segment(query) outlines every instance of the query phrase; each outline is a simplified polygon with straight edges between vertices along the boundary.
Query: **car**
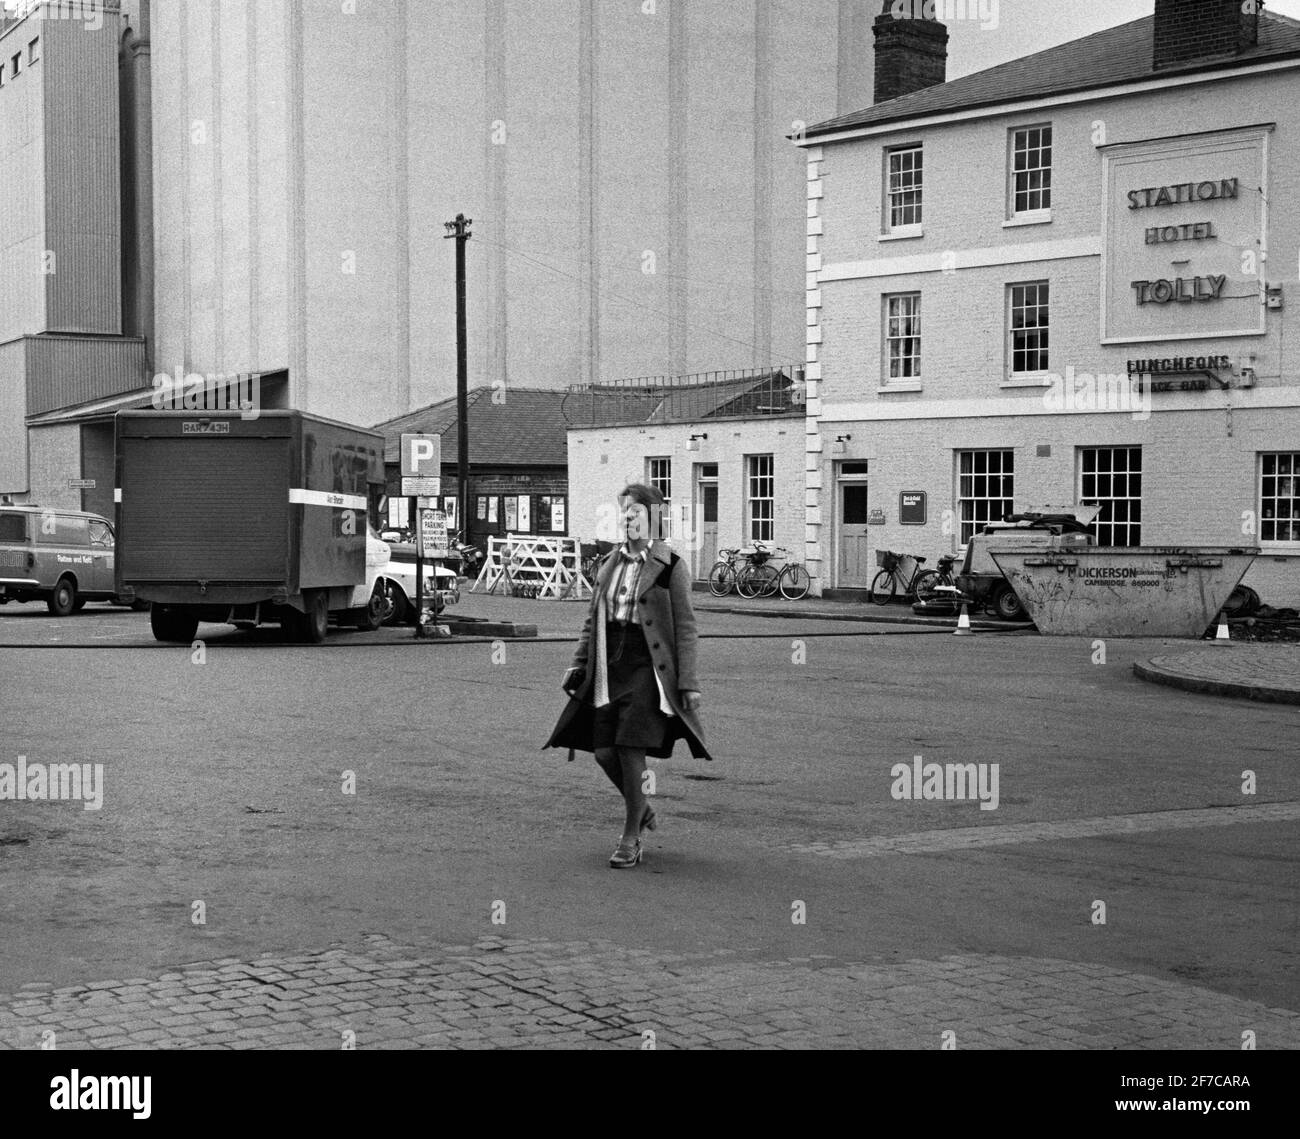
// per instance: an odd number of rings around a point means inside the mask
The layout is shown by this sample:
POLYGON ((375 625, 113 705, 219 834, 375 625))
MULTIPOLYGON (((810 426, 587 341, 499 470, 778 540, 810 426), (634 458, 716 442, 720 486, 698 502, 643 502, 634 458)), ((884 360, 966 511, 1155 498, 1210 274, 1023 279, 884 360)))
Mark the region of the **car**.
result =
MULTIPOLYGON (((367 528, 367 581, 354 592, 352 612, 354 623, 363 628, 377 629, 382 625, 399 625, 414 622, 416 615, 416 567, 413 547, 394 545, 384 541, 372 527, 367 528)), ((454 572, 444 567, 426 567, 425 597, 429 598, 436 594, 435 608, 439 611, 460 601, 458 580, 454 572)))
POLYGON ((52 615, 65 617, 82 609, 87 602, 96 601, 130 604, 117 598, 114 582, 115 535, 112 524, 101 516, 84 511, 56 508, 44 508, 36 504, 0 505, 0 604, 44 600, 52 615))

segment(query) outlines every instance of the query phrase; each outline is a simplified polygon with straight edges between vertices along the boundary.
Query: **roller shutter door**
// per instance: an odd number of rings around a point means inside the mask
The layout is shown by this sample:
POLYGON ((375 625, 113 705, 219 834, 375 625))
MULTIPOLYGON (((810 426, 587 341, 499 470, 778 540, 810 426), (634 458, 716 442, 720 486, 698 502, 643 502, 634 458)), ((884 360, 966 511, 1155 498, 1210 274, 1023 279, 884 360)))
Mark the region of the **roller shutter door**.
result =
POLYGON ((124 581, 284 582, 287 570, 289 521, 287 439, 229 438, 202 440, 193 438, 137 437, 127 440, 127 460, 123 465, 123 522, 119 553, 124 581))

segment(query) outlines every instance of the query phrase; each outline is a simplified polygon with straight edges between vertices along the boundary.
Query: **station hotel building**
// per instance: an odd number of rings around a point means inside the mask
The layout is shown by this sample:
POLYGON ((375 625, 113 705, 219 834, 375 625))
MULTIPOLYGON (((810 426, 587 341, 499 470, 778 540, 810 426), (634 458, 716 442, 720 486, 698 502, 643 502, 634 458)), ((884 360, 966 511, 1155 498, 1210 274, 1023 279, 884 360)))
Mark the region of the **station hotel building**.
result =
POLYGON ((946 83, 947 28, 935 19, 895 18, 887 2, 876 22, 876 103, 813 126, 797 141, 807 156, 807 293, 804 555, 820 591, 868 587, 881 548, 935 556, 957 550, 979 526, 1012 510, 1090 501, 1102 504, 1098 537, 1102 544, 1258 546, 1262 552, 1246 579, 1270 605, 1300 605, 1300 124, 1300 23, 1239 0, 1157 0, 1146 18, 946 83))

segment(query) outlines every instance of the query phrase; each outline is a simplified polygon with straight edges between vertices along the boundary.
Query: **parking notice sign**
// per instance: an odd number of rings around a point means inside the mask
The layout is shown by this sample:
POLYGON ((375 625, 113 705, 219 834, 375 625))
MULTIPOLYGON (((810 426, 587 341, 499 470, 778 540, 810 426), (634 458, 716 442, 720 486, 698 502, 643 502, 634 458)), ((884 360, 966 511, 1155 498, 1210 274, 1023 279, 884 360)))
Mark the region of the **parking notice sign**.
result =
POLYGON ((421 509, 420 514, 419 541, 420 545, 419 556, 426 559, 439 559, 449 556, 447 517, 444 511, 431 509, 421 509))

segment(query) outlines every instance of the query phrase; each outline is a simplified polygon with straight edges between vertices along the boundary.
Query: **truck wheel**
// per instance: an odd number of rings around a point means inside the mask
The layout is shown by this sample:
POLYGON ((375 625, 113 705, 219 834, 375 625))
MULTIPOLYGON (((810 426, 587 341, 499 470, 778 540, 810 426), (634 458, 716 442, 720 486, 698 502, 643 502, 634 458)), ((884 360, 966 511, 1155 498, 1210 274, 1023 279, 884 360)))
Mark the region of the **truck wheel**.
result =
POLYGON ((1018 597, 1010 586, 1004 585, 996 590, 992 601, 992 605, 999 618, 1011 621, 1024 619, 1025 611, 1018 597))
POLYGON ((198 626, 198 618, 182 609, 174 609, 155 604, 150 607, 150 624, 155 639, 161 642, 191 644, 196 634, 198 626))
POLYGON ((379 630, 392 612, 394 607, 385 582, 377 581, 366 608, 361 611, 355 623, 357 628, 371 632, 379 630))
POLYGON ((322 643, 327 637, 329 620, 328 593, 323 590, 309 591, 304 598, 306 611, 301 620, 302 639, 308 643, 315 644, 322 643))
POLYGON ((78 597, 75 585, 70 578, 64 577, 59 580, 47 601, 47 607, 50 613, 58 617, 66 617, 71 615, 77 608, 78 597))

